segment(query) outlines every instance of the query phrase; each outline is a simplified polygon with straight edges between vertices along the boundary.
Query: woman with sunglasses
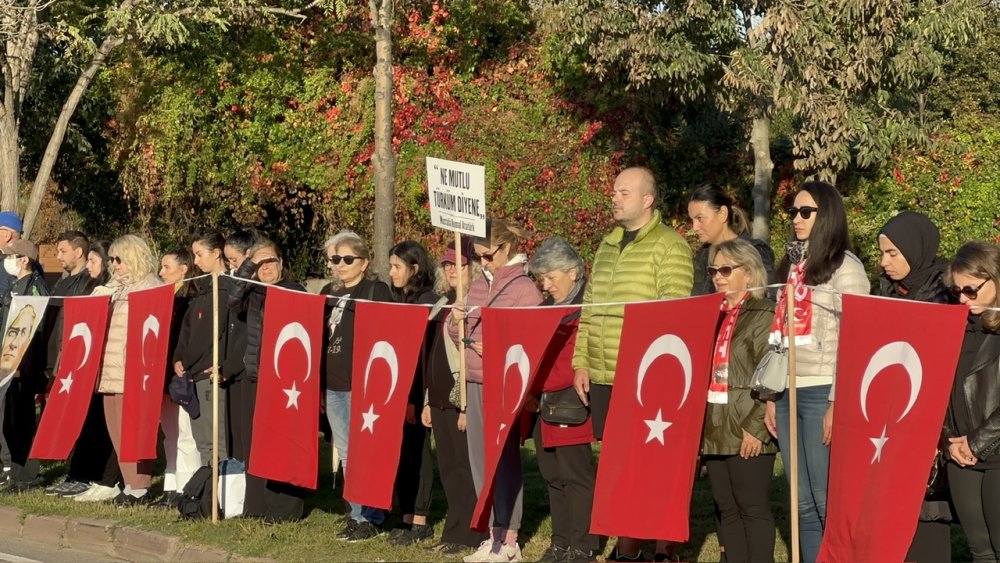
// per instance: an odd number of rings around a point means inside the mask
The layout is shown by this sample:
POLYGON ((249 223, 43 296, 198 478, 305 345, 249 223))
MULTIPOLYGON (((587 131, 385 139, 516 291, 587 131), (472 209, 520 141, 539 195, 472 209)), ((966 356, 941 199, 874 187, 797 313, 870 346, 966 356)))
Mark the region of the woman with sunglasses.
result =
MULTIPOLYGON (((466 340, 467 396, 467 435, 472 469, 477 491, 483 490, 485 474, 485 452, 483 438, 483 352, 481 307, 509 307, 537 305, 542 299, 536 284, 526 275, 527 256, 523 252, 523 245, 530 235, 527 231, 498 219, 487 220, 487 238, 473 238, 475 257, 479 259, 484 269, 484 276, 474 281, 464 302, 457 300, 449 320, 450 335, 456 342, 461 338, 466 340), (458 334, 458 320, 465 317, 465 334, 458 334), (472 307, 476 308, 470 315, 465 312, 472 307)), ((517 538, 522 516, 522 478, 519 443, 521 435, 516 423, 504 445, 497 468, 493 494, 492 537, 482 542, 478 550, 465 558, 465 562, 505 560, 520 561, 521 553, 517 538)))
POLYGON ((777 447, 764 424, 766 403, 751 393, 750 384, 756 366, 768 350, 768 338, 775 307, 765 296, 763 287, 767 274, 757 248, 745 240, 733 239, 712 246, 709 252, 710 267, 705 271, 722 297, 721 320, 716 338, 702 444, 702 452, 720 519, 719 537, 725 537, 726 559, 729 563, 773 561, 775 528, 769 501, 769 493, 777 447))
MULTIPOLYGON (((924 215, 914 212, 903 212, 890 219, 881 230, 878 237, 881 258, 880 295, 887 297, 934 303, 949 303, 951 299, 944 278, 948 261, 937 256, 940 243, 939 229, 924 215)), ((947 494, 935 491, 922 504, 917 530, 912 544, 906 557, 906 561, 948 562, 951 556, 950 524, 953 519, 947 494)))
MULTIPOLYGON (((427 399, 421 418, 424 425, 430 427, 434 435, 435 449, 440 478, 447 503, 447 511, 440 542, 430 549, 442 557, 451 558, 466 553, 480 544, 486 536, 469 528, 476 501, 476 492, 469 457, 468 443, 466 437, 466 415, 461 411, 459 382, 460 366, 459 348, 448 332, 447 309, 431 318, 433 337, 424 379, 427 399)), ((471 239, 463 237, 460 252, 456 253, 452 242, 439 262, 435 292, 444 296, 447 305, 458 300, 457 289, 460 275, 462 279, 463 298, 468 293, 471 283, 482 275, 482 267, 474 259, 471 239)))
MULTIPOLYGON (((789 338, 795 338, 797 354, 798 425, 800 544, 803 562, 810 563, 816 560, 824 531, 834 392, 842 302, 841 293, 866 294, 870 293, 870 284, 861 261, 851 252, 846 215, 841 196, 833 186, 824 182, 806 182, 801 187, 788 211, 792 224, 792 236, 777 272, 777 278, 793 286, 795 324, 787 327, 787 286, 780 291, 769 339, 771 346, 787 347, 789 338)), ((782 393, 776 402, 769 402, 765 420, 770 431, 778 437, 784 466, 789 468, 789 410, 787 393, 782 393)))
MULTIPOLYGON (((334 280, 323 288, 320 293, 333 297, 328 302, 328 342, 323 380, 326 391, 326 414, 333 436, 333 444, 339 455, 344 474, 348 473, 349 432, 356 299, 386 302, 394 300, 387 285, 376 279, 369 270, 370 252, 363 239, 352 231, 342 230, 324 243, 325 260, 334 280)), ((383 510, 349 502, 350 514, 345 527, 337 537, 341 540, 351 542, 368 540, 380 534, 380 528, 386 516, 383 510)))
POLYGON ((695 189, 691 194, 688 205, 688 214, 692 222, 692 228, 702 245, 694 254, 694 280, 692 295, 704 295, 715 291, 713 281, 706 274, 709 263, 709 253, 712 246, 727 241, 739 238, 752 244, 759 254, 766 272, 764 284, 770 284, 774 276, 774 252, 766 242, 751 238, 749 221, 744 211, 735 205, 733 199, 720 187, 711 183, 705 183, 695 189))
MULTIPOLYGON (((233 446, 245 457, 236 458, 247 463, 249 455, 249 445, 252 439, 264 319, 264 308, 268 284, 296 291, 305 291, 304 287, 291 279, 279 247, 272 241, 261 236, 257 243, 246 251, 246 258, 236 271, 232 280, 229 298, 229 314, 244 317, 246 326, 246 346, 242 361, 246 370, 242 380, 243 390, 240 395, 241 403, 230 405, 230 418, 240 421, 232 426, 241 433, 242 439, 234 432, 233 446), (246 278, 260 283, 247 283, 246 278)), ((304 501, 307 491, 291 484, 260 478, 247 473, 244 515, 261 518, 267 522, 282 522, 300 520, 304 513, 304 501)))
POLYGON ((956 512, 968 542, 974 562, 995 562, 1000 560, 1000 309, 1000 247, 984 242, 970 242, 962 246, 951 260, 946 277, 960 303, 969 308, 969 318, 960 354, 942 435, 942 446, 951 462, 947 466, 950 491, 956 512))
MULTIPOLYGON (((104 395, 104 409, 107 426, 116 454, 120 454, 123 413, 125 362, 129 294, 162 285, 155 274, 157 262, 147 243, 140 237, 129 234, 116 239, 109 248, 109 262, 113 273, 110 281, 104 286, 95 289, 95 294, 111 294, 110 314, 103 359, 97 385, 98 392, 104 395)), ((152 459, 138 462, 118 462, 125 486, 123 491, 112 501, 119 506, 133 506, 148 503, 151 496, 149 491, 152 477, 152 459)))

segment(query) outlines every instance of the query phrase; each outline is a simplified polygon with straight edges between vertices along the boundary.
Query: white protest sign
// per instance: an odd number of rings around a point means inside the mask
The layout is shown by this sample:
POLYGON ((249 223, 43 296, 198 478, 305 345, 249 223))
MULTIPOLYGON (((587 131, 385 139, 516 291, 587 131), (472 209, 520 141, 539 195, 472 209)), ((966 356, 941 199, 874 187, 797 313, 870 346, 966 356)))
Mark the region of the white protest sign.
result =
POLYGON ((434 226, 472 236, 486 237, 486 229, 485 170, 483 166, 428 157, 426 161, 431 220, 434 226))

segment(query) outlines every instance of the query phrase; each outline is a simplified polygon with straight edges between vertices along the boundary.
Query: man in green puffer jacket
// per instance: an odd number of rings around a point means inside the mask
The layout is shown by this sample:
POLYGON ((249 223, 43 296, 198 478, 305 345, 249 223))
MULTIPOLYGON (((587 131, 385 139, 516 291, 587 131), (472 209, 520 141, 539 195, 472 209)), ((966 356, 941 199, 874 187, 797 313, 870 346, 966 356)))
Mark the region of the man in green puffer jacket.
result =
MULTIPOLYGON (((678 233, 663 224, 660 212, 656 210, 657 198, 656 180, 649 169, 636 167, 623 170, 615 180, 612 198, 613 216, 618 224, 601 242, 595 256, 591 271, 591 280, 585 289, 584 304, 632 302, 689 296, 693 285, 693 261, 690 246, 678 233)), ((575 374, 574 385, 584 404, 591 404, 596 438, 601 438, 618 355, 624 309, 621 304, 607 307, 583 307, 573 360, 575 374)), ((620 538, 610 560, 631 560, 640 558, 639 541, 628 538, 620 538)))

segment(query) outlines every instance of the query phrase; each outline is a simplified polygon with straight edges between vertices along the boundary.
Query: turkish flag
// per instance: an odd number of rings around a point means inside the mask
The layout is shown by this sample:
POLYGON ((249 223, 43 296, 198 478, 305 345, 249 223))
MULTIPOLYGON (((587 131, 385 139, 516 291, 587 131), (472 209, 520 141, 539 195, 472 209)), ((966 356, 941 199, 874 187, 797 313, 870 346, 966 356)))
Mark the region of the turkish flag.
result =
POLYGON ((326 297, 287 290, 277 287, 268 287, 265 302, 257 394, 248 472, 256 476, 312 489, 316 489, 318 474, 318 452, 320 372, 320 357, 323 352, 323 316, 326 297))
POLYGON ((175 290, 172 284, 128 294, 129 306, 127 326, 123 407, 120 460, 124 462, 135 462, 148 459, 156 459, 158 430, 163 397, 175 290))
POLYGON ((819 561, 903 561, 913 539, 935 451, 937 447, 964 334, 968 308, 844 294, 839 346, 825 532, 819 561))
POLYGON ((63 312, 64 318, 60 360, 56 377, 39 425, 30 455, 32 459, 66 460, 78 438, 94 392, 98 373, 103 357, 108 319, 110 296, 99 296, 65 299, 63 312))
POLYGON ((591 524, 593 534, 686 542, 689 536, 689 509, 707 399, 715 332, 719 317, 719 295, 711 294, 700 297, 626 305, 612 395, 598 468, 591 524))
POLYGON ((532 388, 533 381, 547 349, 561 321, 573 308, 564 307, 544 307, 528 309, 482 308, 483 344, 483 440, 485 451, 485 480, 474 510, 471 527, 479 531, 485 530, 488 525, 493 502, 494 479, 504 444, 521 413, 527 390, 532 388))
POLYGON ((378 508, 391 509, 394 484, 398 465, 407 400, 414 376, 429 315, 429 307, 358 301, 356 305, 349 442, 349 464, 345 477, 344 498, 350 502, 378 508))

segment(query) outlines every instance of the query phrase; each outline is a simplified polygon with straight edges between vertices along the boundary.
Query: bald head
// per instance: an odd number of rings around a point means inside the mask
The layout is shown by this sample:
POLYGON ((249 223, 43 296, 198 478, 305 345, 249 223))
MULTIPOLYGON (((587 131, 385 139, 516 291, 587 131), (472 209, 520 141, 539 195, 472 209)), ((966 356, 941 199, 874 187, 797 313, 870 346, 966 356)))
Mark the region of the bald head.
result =
POLYGON ((657 197, 657 191, 655 177, 649 169, 644 167, 632 167, 624 170, 616 177, 612 199, 614 219, 627 230, 636 230, 648 223, 652 219, 657 197))

